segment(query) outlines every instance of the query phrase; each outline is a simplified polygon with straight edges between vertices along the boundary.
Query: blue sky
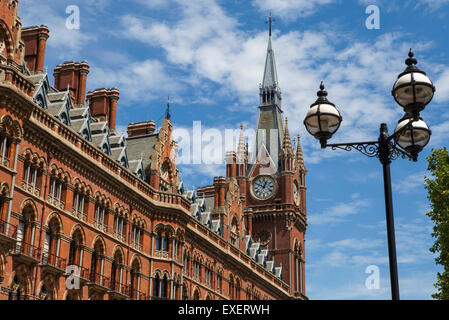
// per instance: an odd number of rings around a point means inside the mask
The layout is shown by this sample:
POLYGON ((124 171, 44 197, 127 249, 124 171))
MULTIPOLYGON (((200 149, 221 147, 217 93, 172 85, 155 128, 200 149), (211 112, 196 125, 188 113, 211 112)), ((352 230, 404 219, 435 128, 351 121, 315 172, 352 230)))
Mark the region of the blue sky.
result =
MULTIPOLYGON (((273 42, 280 84, 283 94, 283 106, 292 136, 300 133, 308 174, 307 179, 308 229, 306 235, 306 277, 307 295, 312 299, 390 299, 390 291, 381 163, 354 152, 320 150, 318 142, 305 132, 302 122, 309 107, 315 100, 320 81, 324 80, 331 101, 337 105, 344 119, 341 128, 330 142, 338 142, 377 139, 380 122, 387 123, 391 133, 403 114, 390 95, 396 76, 405 69, 404 61, 411 46, 422 68, 437 86, 434 99, 422 114, 433 133, 431 141, 421 155, 418 163, 397 159, 392 165, 392 175, 401 299, 430 299, 438 269, 428 249, 434 242, 430 235, 432 226, 425 214, 429 206, 423 184, 427 164, 425 158, 433 148, 448 146, 449 114, 445 111, 449 99, 449 45, 447 41, 449 0, 382 1, 370 0, 226 0, 130 0, 126 1, 96 0, 71 1, 21 0, 19 12, 24 26, 47 24, 51 31, 45 62, 51 76, 53 68, 62 62, 87 60, 92 68, 88 78, 88 90, 105 87, 119 87, 120 97, 117 122, 119 132, 125 131, 128 123, 150 119, 160 121, 164 113, 167 95, 172 99, 172 121, 176 127, 190 129, 194 121, 201 121, 203 128, 237 129, 242 121, 247 128, 256 126, 258 107, 258 85, 262 80, 268 35, 265 18, 271 10, 276 21, 273 27, 273 42), (380 267, 380 287, 377 291, 365 288, 366 268, 371 265, 380 267), (68 5, 77 5, 80 10, 80 30, 70 30, 65 27, 68 5), (377 5, 380 10, 380 29, 366 29, 365 22, 369 15, 364 12, 368 5, 377 5)), ((189 186, 199 186, 212 183, 212 177, 225 174, 224 165, 181 165, 184 182, 189 186)))

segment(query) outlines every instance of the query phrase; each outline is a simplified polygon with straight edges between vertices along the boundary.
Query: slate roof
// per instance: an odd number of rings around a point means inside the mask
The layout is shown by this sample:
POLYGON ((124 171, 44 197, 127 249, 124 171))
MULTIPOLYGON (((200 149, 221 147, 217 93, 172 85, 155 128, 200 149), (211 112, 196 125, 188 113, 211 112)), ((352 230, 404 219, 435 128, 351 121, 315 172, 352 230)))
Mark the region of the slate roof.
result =
POLYGON ((154 150, 154 146, 156 143, 158 136, 157 134, 148 135, 144 136, 128 138, 126 139, 126 143, 128 158, 130 161, 134 160, 138 160, 142 159, 144 169, 147 170, 151 164, 150 158, 154 150))

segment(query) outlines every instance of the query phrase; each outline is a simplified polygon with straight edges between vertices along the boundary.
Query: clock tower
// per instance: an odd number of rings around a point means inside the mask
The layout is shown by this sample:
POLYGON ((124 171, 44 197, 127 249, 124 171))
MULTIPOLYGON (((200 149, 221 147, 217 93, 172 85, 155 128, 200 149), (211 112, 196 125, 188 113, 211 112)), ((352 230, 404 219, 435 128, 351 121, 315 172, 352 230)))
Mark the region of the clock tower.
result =
POLYGON ((284 120, 282 106, 282 94, 279 86, 271 33, 271 17, 269 17, 270 29, 263 80, 260 86, 260 102, 256 138, 256 147, 254 160, 248 166, 245 186, 246 190, 245 205, 246 218, 251 220, 251 234, 253 241, 260 243, 261 250, 268 250, 268 259, 274 261, 275 265, 282 265, 282 279, 289 284, 290 295, 300 299, 305 299, 305 257, 304 253, 305 233, 307 224, 306 215, 306 188, 305 181, 306 171, 299 136, 296 140, 296 151, 292 145, 287 119, 284 120))

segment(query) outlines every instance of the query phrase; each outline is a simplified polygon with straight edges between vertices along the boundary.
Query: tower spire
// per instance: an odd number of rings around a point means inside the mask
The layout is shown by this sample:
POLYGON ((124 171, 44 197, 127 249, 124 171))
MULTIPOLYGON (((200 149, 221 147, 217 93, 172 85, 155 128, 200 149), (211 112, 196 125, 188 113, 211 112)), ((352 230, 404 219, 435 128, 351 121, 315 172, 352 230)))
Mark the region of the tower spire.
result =
POLYGON ((278 105, 280 108, 281 100, 281 92, 278 86, 278 78, 276 65, 274 53, 272 43, 272 24, 274 20, 271 15, 267 18, 267 22, 269 25, 269 35, 265 66, 263 79, 260 90, 261 105, 278 105))

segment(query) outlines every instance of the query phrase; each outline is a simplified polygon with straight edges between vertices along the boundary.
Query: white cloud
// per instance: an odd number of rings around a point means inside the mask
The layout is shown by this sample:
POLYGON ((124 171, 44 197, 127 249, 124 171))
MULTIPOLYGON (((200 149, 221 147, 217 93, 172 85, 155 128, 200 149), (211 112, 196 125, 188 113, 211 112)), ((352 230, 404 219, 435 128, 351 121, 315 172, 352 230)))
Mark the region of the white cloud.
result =
POLYGON ((449 101, 449 67, 441 72, 440 76, 436 79, 434 84, 437 89, 436 90, 434 98, 435 101, 440 103, 449 101))
POLYGON ((379 239, 364 239, 348 238, 350 239, 337 240, 339 241, 331 242, 327 246, 342 249, 360 250, 369 249, 380 247, 382 246, 384 242, 379 239))
POLYGON ((313 14, 317 9, 317 7, 335 2, 335 0, 253 0, 252 4, 257 7, 260 11, 267 12, 272 12, 275 16, 279 16, 285 19, 294 19, 300 17, 307 16, 313 14))
POLYGON ((424 172, 419 172, 415 174, 410 174, 408 175, 397 183, 393 183, 392 186, 393 190, 401 194, 409 194, 419 189, 423 190, 424 188, 424 178, 425 172, 423 171, 424 172))
POLYGON ((97 36, 93 33, 88 32, 83 25, 83 15, 80 16, 81 25, 79 30, 71 30, 66 27, 66 20, 68 16, 65 12, 64 8, 58 11, 53 2, 47 1, 22 0, 20 3, 19 14, 23 23, 24 27, 44 24, 48 26, 50 30, 50 37, 47 42, 53 53, 57 55, 58 59, 83 59, 82 54, 84 47, 97 40, 97 36))
POLYGON ((347 221, 347 217, 357 214, 362 210, 370 205, 370 201, 366 199, 360 199, 357 197, 352 197, 352 199, 346 202, 341 202, 334 204, 329 208, 322 211, 325 213, 313 213, 308 215, 308 223, 313 226, 324 224, 335 224, 347 221))
POLYGON ((102 87, 116 87, 120 89, 121 96, 120 98, 124 105, 134 101, 148 101, 160 96, 161 91, 165 93, 175 92, 181 89, 182 85, 179 81, 168 76, 163 64, 156 60, 144 60, 146 61, 136 62, 125 65, 118 69, 116 67, 104 68, 92 66, 88 81, 88 85, 90 89, 102 87))

